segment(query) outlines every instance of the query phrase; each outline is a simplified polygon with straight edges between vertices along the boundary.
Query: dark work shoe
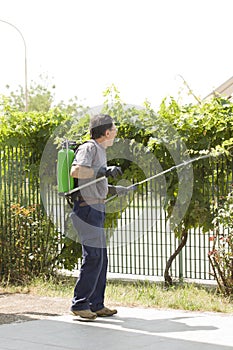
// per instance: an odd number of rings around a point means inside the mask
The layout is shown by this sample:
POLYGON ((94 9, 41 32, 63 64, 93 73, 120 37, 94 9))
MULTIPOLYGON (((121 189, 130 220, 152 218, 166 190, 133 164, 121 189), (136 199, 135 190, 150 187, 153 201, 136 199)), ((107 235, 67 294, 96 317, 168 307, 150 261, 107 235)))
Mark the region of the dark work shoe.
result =
POLYGON ((71 310, 71 311, 75 316, 79 316, 84 319, 90 320, 94 320, 97 316, 97 314, 96 313, 91 311, 92 310, 86 309, 88 310, 71 310))
POLYGON ((103 308, 99 310, 94 312, 96 313, 98 317, 106 317, 111 316, 115 314, 117 314, 117 310, 114 309, 110 309, 106 307, 103 308))

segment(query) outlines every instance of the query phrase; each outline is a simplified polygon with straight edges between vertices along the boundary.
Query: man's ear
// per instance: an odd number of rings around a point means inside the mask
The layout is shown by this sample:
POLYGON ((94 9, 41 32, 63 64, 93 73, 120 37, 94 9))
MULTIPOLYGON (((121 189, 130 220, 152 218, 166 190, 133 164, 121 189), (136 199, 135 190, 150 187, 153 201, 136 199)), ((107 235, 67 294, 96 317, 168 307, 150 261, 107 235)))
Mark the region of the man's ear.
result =
POLYGON ((110 130, 108 128, 105 133, 105 136, 108 138, 110 135, 110 130))

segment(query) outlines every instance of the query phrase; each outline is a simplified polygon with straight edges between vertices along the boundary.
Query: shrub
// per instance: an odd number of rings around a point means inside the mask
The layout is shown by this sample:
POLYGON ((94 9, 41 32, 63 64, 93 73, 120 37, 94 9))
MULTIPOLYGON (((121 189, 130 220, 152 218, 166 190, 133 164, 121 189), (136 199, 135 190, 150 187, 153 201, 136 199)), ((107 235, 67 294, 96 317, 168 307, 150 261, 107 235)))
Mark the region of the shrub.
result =
POLYGON ((1 255, 0 266, 0 270, 2 274, 9 281, 18 283, 23 282, 31 277, 40 275, 41 274, 52 274, 57 264, 57 258, 59 254, 59 249, 61 242, 61 238, 59 233, 55 229, 51 222, 47 218, 39 205, 21 206, 19 203, 11 204, 7 212, 1 214, 8 217, 5 224, 2 228, 2 232, 0 242, 1 255))
POLYGON ((214 273, 214 275, 217 281, 220 291, 227 295, 233 294, 233 191, 228 194, 228 195, 224 201, 222 207, 218 211, 218 213, 214 220, 215 227, 214 236, 210 238, 213 242, 213 248, 209 253, 209 257, 214 273))

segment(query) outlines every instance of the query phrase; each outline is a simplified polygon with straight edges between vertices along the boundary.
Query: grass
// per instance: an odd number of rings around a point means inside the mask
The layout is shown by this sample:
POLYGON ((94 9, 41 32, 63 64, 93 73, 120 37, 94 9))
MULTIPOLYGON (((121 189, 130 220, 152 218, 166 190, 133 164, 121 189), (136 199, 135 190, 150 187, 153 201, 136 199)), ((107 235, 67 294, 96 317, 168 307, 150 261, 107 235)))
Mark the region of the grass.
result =
POLYGON ((106 292, 106 300, 112 301, 114 300, 116 304, 124 306, 152 307, 170 309, 179 309, 193 311, 201 311, 231 313, 233 313, 233 299, 227 298, 217 293, 216 289, 212 289, 192 284, 181 284, 165 289, 162 284, 158 284, 149 282, 133 282, 135 283, 110 282, 106 292))
MULTIPOLYGON (((146 281, 127 282, 126 281, 108 281, 106 291, 106 304, 109 304, 118 306, 139 307, 161 308, 170 309, 179 309, 193 311, 214 312, 233 313, 233 298, 225 297, 217 292, 217 289, 189 283, 181 283, 165 289, 162 284, 146 281)), ((54 277, 48 280, 41 278, 35 279, 28 284, 15 286, 8 284, 0 285, 0 293, 28 293, 41 296, 45 296, 67 298, 72 298, 75 282, 75 278, 69 277, 54 277)))

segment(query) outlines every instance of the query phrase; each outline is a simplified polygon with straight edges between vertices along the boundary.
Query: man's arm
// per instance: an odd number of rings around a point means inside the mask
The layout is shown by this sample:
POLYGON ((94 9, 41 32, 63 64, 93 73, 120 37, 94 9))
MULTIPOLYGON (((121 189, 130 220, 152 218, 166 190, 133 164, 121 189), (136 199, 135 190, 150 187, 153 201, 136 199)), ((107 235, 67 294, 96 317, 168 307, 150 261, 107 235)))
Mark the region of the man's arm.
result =
POLYGON ((86 179, 94 177, 94 169, 89 167, 77 165, 73 165, 71 168, 70 175, 71 177, 81 179, 86 179))
POLYGON ((92 178, 92 177, 96 176, 96 178, 102 177, 103 176, 116 178, 119 174, 122 175, 122 172, 120 167, 115 166, 105 167, 101 167, 98 169, 93 168, 85 166, 76 165, 72 165, 70 173, 70 176, 75 178, 84 179, 92 178))

